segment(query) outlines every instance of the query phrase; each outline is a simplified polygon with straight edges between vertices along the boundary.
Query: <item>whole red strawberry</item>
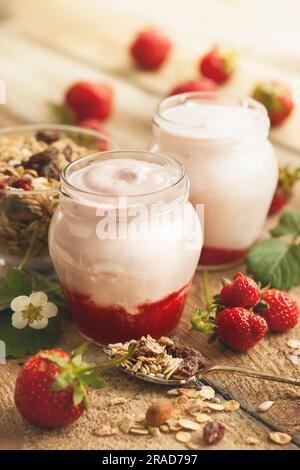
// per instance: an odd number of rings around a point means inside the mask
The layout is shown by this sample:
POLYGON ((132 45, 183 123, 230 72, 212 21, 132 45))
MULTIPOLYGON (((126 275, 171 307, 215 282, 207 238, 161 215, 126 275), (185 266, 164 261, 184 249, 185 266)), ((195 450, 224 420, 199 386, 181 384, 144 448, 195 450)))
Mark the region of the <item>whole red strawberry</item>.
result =
POLYGON ((73 84, 67 91, 65 97, 65 106, 74 113, 76 120, 79 121, 88 118, 93 118, 98 119, 101 121, 107 119, 111 114, 113 110, 113 90, 108 84, 102 83, 94 83, 85 81, 81 81, 73 84))
POLYGON ((100 365, 88 364, 82 361, 82 353, 90 343, 85 343, 70 355, 60 350, 55 349, 42 351, 27 360, 17 377, 15 389, 15 404, 22 416, 31 423, 46 428, 58 428, 66 426, 77 420, 83 413, 87 403, 86 385, 96 389, 102 388, 107 384, 99 375, 101 368, 106 369, 119 364, 134 352, 133 346, 128 353, 120 358, 100 365))
POLYGON ((169 96, 174 95, 190 92, 198 92, 196 91, 205 92, 214 91, 218 90, 218 86, 217 85, 214 81, 207 78, 201 78, 203 79, 196 80, 192 80, 184 82, 180 84, 173 88, 171 92, 170 91, 169 96))
POLYGON ((220 84, 227 82, 234 72, 235 68, 236 56, 236 51, 231 51, 223 52, 217 47, 215 47, 201 58, 199 65, 199 68, 203 76, 208 78, 220 84))
POLYGON ((221 291, 220 296, 220 304, 229 307, 243 307, 246 309, 250 309, 256 306, 260 300, 261 294, 260 289, 256 282, 251 278, 246 276, 239 271, 235 276, 232 282, 226 279, 223 280, 224 285, 221 291))
POLYGON ((273 215, 279 212, 288 202, 293 194, 293 190, 296 182, 300 180, 300 167, 293 168, 287 165, 280 167, 279 172, 278 184, 269 209, 269 215, 273 215))
POLYGON ((81 416, 84 411, 84 405, 82 400, 76 407, 73 402, 73 389, 69 387, 59 391, 53 391, 53 387, 56 380, 63 370, 58 364, 46 358, 47 355, 55 356, 58 361, 61 360, 68 363, 70 356, 65 352, 58 350, 46 350, 34 356, 27 361, 20 372, 17 378, 15 392, 15 404, 23 417, 33 424, 43 427, 50 428, 56 428, 65 426, 75 421, 81 416))
POLYGON ((144 69, 154 70, 159 68, 163 64, 167 58, 171 50, 172 45, 169 39, 162 33, 156 30, 150 29, 139 33, 131 46, 130 51, 133 58, 138 66, 144 69))
POLYGON ((299 314, 299 309, 297 303, 287 292, 274 289, 268 289, 263 295, 263 299, 267 304, 266 308, 258 307, 256 312, 265 319, 268 325, 269 330, 276 333, 279 333, 287 331, 296 326, 299 314))
POLYGON ((252 95, 254 99, 260 102, 266 107, 270 120, 272 126, 276 126, 284 122, 291 113, 294 107, 291 89, 287 86, 281 83, 272 81, 268 82, 259 83, 255 88, 252 95))
POLYGON ((262 317, 241 307, 225 308, 216 318, 216 334, 221 341, 235 351, 244 352, 250 349, 262 339, 267 331, 268 328, 267 323, 262 317))
MULTIPOLYGON (((109 133, 105 127, 103 126, 102 122, 97 119, 93 118, 88 118, 90 119, 85 119, 78 122, 79 126, 109 135, 109 133)), ((97 141, 96 146, 99 151, 104 151, 108 150, 109 146, 109 143, 107 139, 103 138, 99 139, 97 139, 97 141)))

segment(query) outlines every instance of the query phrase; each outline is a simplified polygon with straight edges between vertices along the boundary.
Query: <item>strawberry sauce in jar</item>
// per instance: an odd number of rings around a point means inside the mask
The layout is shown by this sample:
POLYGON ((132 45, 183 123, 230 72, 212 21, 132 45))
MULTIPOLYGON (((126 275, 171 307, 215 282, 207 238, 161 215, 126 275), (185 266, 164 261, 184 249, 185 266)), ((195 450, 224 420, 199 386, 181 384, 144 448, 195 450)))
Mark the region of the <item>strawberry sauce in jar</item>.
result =
POLYGON ((114 151, 101 153, 79 159, 68 166, 62 175, 60 205, 51 222, 49 237, 50 253, 57 273, 65 293, 72 317, 83 335, 100 344, 130 340, 149 334, 154 337, 167 335, 176 328, 182 314, 190 285, 197 265, 202 245, 202 232, 198 215, 188 200, 189 184, 184 167, 169 157, 149 152, 131 151, 114 151))
POLYGON ((194 206, 200 203, 204 205, 204 245, 199 263, 208 267, 220 267, 242 261, 248 249, 258 238, 266 218, 278 179, 278 163, 273 149, 268 139, 268 134, 270 125, 266 110, 261 104, 252 99, 238 99, 219 92, 195 92, 181 94, 166 98, 158 106, 153 122, 153 133, 152 150, 172 155, 184 165, 191 183, 190 200, 194 206))

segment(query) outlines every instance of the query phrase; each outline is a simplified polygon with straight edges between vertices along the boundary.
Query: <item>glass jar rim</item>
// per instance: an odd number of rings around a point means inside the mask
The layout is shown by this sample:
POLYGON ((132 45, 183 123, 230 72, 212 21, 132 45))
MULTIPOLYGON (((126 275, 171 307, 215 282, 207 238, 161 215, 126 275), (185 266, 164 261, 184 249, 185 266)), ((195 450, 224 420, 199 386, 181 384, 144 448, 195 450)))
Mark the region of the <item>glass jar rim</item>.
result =
POLYGON ((112 150, 96 153, 81 157, 68 164, 62 172, 61 175, 61 186, 60 191, 63 192, 62 186, 66 187, 70 190, 83 195, 92 196, 106 199, 108 201, 116 198, 120 196, 119 194, 103 194, 96 192, 86 191, 73 185, 68 181, 74 166, 83 164, 87 164, 96 160, 101 160, 126 158, 125 155, 132 159, 132 158, 140 161, 148 161, 153 163, 157 163, 154 159, 161 159, 166 163, 170 164, 179 170, 179 174, 177 179, 169 185, 156 191, 149 192, 141 194, 135 194, 126 195, 125 197, 130 200, 136 198, 142 199, 151 197, 152 196, 156 196, 173 190, 186 180, 189 188, 189 184, 185 167, 179 162, 173 158, 167 155, 155 152, 145 150, 129 149, 123 149, 119 150, 112 150), (151 160, 145 160, 146 155, 151 157, 151 160))
MULTIPOLYGON (((255 99, 248 97, 240 97, 237 95, 226 93, 219 91, 212 91, 210 92, 203 91, 189 92, 170 96, 163 99, 158 103, 155 114, 152 122, 157 125, 168 125, 180 130, 189 129, 197 130, 197 135, 188 135, 187 137, 192 139, 194 138, 212 140, 221 140, 228 139, 228 137, 214 135, 210 136, 206 132, 222 131, 225 127, 216 126, 212 126, 208 128, 200 125, 194 125, 177 122, 176 121, 165 116, 165 111, 179 105, 195 100, 199 101, 203 103, 231 105, 235 105, 245 109, 246 108, 257 111, 257 116, 249 122, 249 126, 247 126, 247 131, 250 132, 260 129, 268 133, 270 127, 270 123, 266 108, 255 99)), ((230 129, 229 125, 226 129, 230 129)))
MULTIPOLYGON (((117 147, 116 142, 106 133, 83 127, 74 125, 62 124, 49 124, 45 123, 39 124, 33 123, 35 124, 24 124, 12 126, 7 126, 0 129, 0 138, 8 134, 19 133, 21 134, 26 132, 44 130, 44 131, 49 130, 65 132, 71 132, 75 133, 82 134, 100 139, 104 139, 108 141, 113 147, 117 147)), ((0 194, 6 194, 22 196, 35 195, 59 195, 59 187, 56 188, 29 190, 24 191, 14 188, 4 188, 0 190, 0 194)))

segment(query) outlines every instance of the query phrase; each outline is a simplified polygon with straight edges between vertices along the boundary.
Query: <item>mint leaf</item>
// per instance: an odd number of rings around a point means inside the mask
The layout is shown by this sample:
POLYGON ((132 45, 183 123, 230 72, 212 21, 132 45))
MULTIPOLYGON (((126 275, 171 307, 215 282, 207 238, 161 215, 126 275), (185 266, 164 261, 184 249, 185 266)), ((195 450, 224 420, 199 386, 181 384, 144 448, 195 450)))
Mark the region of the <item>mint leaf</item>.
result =
POLYGON ((294 286, 300 284, 300 246, 286 244, 283 240, 275 239, 270 239, 259 242, 251 248, 246 258, 247 270, 248 273, 253 275, 254 279, 259 282, 264 286, 270 284, 271 287, 288 291, 294 286))
POLYGON ((27 326, 24 330, 19 330, 11 326, 11 319, 12 313, 10 309, 7 309, 0 312, 0 340, 4 341, 6 348, 6 356, 9 357, 19 358, 27 355, 32 355, 43 349, 53 348, 60 340, 61 336, 61 331, 59 322, 57 318, 51 318, 47 327, 47 328, 39 330, 35 330, 27 326))
POLYGON ((13 267, 8 269, 6 275, 0 282, 0 305, 9 305, 12 300, 16 297, 22 295, 30 295, 32 291, 31 281, 27 274, 23 271, 13 267))
POLYGON ((278 226, 271 231, 272 236, 277 238, 282 236, 289 235, 293 237, 293 238, 297 238, 300 234, 300 213, 292 212, 285 212, 281 217, 278 226))

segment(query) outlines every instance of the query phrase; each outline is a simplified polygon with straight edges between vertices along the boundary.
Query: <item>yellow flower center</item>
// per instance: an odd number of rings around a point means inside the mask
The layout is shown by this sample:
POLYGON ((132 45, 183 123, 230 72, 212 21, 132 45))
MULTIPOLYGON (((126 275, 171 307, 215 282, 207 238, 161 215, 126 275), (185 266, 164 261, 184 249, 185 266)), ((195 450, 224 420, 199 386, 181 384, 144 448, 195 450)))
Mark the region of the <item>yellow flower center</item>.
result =
POLYGON ((33 322, 34 321, 38 321, 42 319, 41 311, 42 307, 40 306, 35 306, 31 303, 29 303, 29 304, 22 312, 23 317, 27 319, 29 324, 33 322))

